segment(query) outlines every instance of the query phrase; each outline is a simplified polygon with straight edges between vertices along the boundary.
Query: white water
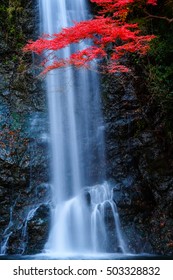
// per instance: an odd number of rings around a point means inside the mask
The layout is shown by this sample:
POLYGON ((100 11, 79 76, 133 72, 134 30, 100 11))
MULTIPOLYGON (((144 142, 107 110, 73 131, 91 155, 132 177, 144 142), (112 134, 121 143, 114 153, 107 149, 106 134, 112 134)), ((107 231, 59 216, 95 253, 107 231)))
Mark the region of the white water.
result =
POLYGON ((6 254, 8 242, 10 237, 12 233, 11 229, 13 225, 13 208, 15 206, 10 207, 10 213, 9 222, 7 226, 2 235, 3 236, 3 240, 1 242, 0 251, 0 255, 4 255, 6 254))
MULTIPOLYGON (((96 73, 85 70, 78 71, 72 68, 51 71, 47 76, 46 80, 49 108, 50 129, 52 160, 51 164, 52 176, 52 225, 50 231, 49 238, 45 246, 46 252, 61 254, 78 253, 105 252, 125 252, 125 247, 121 234, 118 215, 115 204, 112 199, 111 190, 107 183, 102 181, 105 179, 103 127, 100 108, 99 87, 99 82, 96 73), (110 217, 113 225, 110 227, 106 217, 110 217), (84 186, 94 186, 85 188, 84 186)), ((86 20, 89 14, 86 0, 40 0, 41 29, 43 33, 53 34, 61 30, 62 27, 66 27, 73 24, 73 20, 77 21, 86 20)), ((60 51, 59 55, 64 58, 69 56, 72 51, 76 50, 77 46, 72 46, 60 51)), ((81 48, 85 46, 84 42, 77 47, 81 48)))
POLYGON ((27 231, 28 223, 34 216, 36 212, 40 205, 36 206, 35 207, 30 209, 29 211, 28 209, 27 217, 26 215, 25 221, 22 227, 21 245, 20 249, 21 249, 22 254, 24 253, 27 245, 28 239, 28 235, 27 231))

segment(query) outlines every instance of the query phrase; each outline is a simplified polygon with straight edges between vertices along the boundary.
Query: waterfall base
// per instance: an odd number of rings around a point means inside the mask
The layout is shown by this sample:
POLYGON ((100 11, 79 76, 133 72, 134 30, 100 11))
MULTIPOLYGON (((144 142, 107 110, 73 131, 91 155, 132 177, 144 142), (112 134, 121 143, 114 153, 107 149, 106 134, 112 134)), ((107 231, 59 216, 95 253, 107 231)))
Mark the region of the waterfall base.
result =
POLYGON ((47 244, 45 246, 45 252, 49 254, 67 255, 76 254, 106 253, 110 252, 113 253, 125 253, 127 250, 122 235, 119 218, 116 205, 112 198, 112 192, 111 188, 107 182, 102 183, 104 184, 84 188, 81 194, 60 204, 57 204, 53 211, 52 224, 53 224, 47 244))

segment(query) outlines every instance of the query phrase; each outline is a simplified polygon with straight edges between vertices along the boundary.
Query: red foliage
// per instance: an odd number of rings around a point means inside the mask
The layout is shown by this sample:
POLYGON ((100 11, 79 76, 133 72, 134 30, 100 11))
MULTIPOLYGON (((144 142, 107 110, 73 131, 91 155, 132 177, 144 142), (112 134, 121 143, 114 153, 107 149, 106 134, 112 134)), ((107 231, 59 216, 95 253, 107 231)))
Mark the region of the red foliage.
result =
POLYGON ((125 72, 129 70, 122 64, 122 59, 126 53, 138 53, 142 55, 146 54, 149 48, 149 42, 156 36, 150 35, 142 35, 137 24, 128 23, 127 17, 131 10, 133 4, 143 5, 156 5, 158 0, 89 0, 92 2, 100 6, 99 14, 94 19, 75 23, 72 27, 63 28, 60 33, 51 35, 45 35, 34 42, 30 40, 26 46, 25 45, 24 51, 32 51, 40 55, 48 51, 47 59, 42 63, 45 68, 43 72, 44 73, 56 68, 64 67, 69 65, 73 65, 77 67, 89 67, 91 60, 105 57, 108 58, 107 48, 111 45, 111 53, 109 50, 109 56, 107 68, 107 72, 114 72, 118 71, 125 72), (78 50, 69 57, 62 59, 58 57, 58 53, 56 51, 61 49, 73 43, 79 43, 79 41, 89 39, 93 42, 93 46, 87 47, 86 49, 78 50), (53 53, 53 59, 51 58, 53 53))
POLYGON ((157 5, 157 0, 148 0, 147 3, 147 4, 156 5, 157 5))

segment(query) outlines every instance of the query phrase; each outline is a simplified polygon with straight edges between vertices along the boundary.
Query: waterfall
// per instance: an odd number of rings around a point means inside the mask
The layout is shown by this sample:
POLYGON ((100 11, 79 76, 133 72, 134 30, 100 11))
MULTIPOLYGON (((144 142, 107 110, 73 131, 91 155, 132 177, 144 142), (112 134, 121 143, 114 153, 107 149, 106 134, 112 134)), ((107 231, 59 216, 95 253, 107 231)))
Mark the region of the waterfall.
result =
POLYGON ((13 214, 13 210, 14 206, 10 207, 10 213, 9 222, 7 226, 2 235, 3 237, 0 248, 0 256, 1 254, 4 255, 6 254, 7 246, 8 248, 8 243, 9 239, 12 234, 12 230, 11 229, 13 225, 13 217, 12 219, 13 214))
MULTIPOLYGON (((70 68, 54 70, 47 75, 46 84, 48 99, 50 128, 51 148, 52 160, 51 165, 52 175, 52 219, 49 237, 45 247, 45 252, 66 254, 70 253, 101 252, 117 251, 125 252, 125 247, 121 234, 118 215, 116 206, 112 199, 111 190, 110 186, 105 182, 104 135, 103 131, 104 129, 100 107, 99 86, 99 78, 95 71, 89 71, 85 69, 79 70, 69 67, 70 68), (108 215, 112 222, 111 227, 107 219, 108 215), (114 244, 111 249, 110 243, 114 244)), ((74 20, 79 21, 85 20, 89 18, 89 10, 86 0, 40 0, 41 33, 52 34, 59 32, 62 27, 72 26, 74 20)), ((74 45, 61 50, 58 54, 63 58, 67 57, 78 48, 81 49, 91 42, 82 42, 78 46, 74 45)))

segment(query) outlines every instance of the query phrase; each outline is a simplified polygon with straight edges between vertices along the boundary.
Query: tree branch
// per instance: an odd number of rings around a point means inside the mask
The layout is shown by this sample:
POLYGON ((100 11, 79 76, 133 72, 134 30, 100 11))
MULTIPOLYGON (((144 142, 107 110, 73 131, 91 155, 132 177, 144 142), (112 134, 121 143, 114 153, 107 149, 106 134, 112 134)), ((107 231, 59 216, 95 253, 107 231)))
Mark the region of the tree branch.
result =
POLYGON ((145 10, 146 11, 144 11, 146 15, 147 13, 147 17, 144 18, 153 18, 165 20, 170 23, 172 23, 173 22, 173 18, 169 18, 164 16, 158 16, 150 14, 145 10))

